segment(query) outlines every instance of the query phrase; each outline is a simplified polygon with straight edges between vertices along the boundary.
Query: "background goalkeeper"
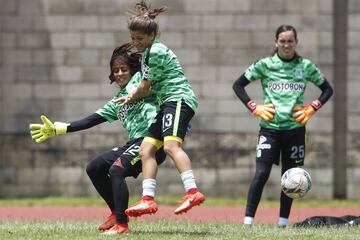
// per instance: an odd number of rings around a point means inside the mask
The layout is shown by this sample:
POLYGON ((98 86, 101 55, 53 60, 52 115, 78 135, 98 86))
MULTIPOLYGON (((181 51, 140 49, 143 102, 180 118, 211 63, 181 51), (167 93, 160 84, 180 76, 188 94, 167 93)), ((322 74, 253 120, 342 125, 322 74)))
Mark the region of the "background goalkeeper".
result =
MULTIPOLYGON (((129 193, 125 178, 129 176, 137 177, 142 169, 141 160, 139 154, 140 145, 144 136, 158 111, 158 104, 155 96, 150 96, 141 100, 128 104, 122 105, 116 104, 111 100, 107 103, 95 113, 83 119, 67 123, 57 122, 53 123, 44 116, 40 116, 44 124, 30 124, 31 135, 34 140, 39 143, 49 138, 68 133, 87 129, 107 121, 112 122, 116 120, 120 120, 127 133, 129 140, 124 146, 114 148, 101 154, 88 163, 86 170, 94 186, 98 192, 105 201, 111 211, 110 215, 104 223, 98 226, 100 231, 108 230, 104 233, 109 235, 120 233, 129 234, 128 218, 124 211, 128 208, 129 193)), ((136 88, 142 79, 140 72, 140 55, 136 53, 131 53, 131 44, 124 44, 114 50, 110 62, 110 83, 115 82, 120 89, 114 99, 127 95, 136 88)), ((156 154, 156 158, 157 164, 161 164, 165 159, 165 153, 161 147, 156 154)))
MULTIPOLYGON (((262 193, 264 186, 268 179, 272 168, 272 164, 278 165, 281 157, 282 168, 281 170, 282 174, 290 168, 303 165, 305 154, 305 125, 310 119, 332 95, 333 91, 327 80, 323 76, 317 66, 309 60, 299 56, 295 50, 298 44, 297 33, 294 27, 287 25, 282 25, 277 30, 275 36, 275 50, 272 56, 261 59, 249 67, 244 74, 239 77, 233 85, 233 89, 242 102, 246 105, 253 115, 261 118, 256 157, 256 170, 255 175, 251 183, 248 194, 244 224, 253 224, 255 215, 262 193), (245 86, 255 80, 260 80, 264 96, 264 104, 258 105, 250 98, 245 90, 245 86), (304 93, 306 88, 307 82, 311 82, 321 89, 322 92, 318 99, 303 107, 304 93)), ((281 192, 280 205, 280 214, 278 224, 282 227, 287 226, 292 203, 292 199, 281 192)))

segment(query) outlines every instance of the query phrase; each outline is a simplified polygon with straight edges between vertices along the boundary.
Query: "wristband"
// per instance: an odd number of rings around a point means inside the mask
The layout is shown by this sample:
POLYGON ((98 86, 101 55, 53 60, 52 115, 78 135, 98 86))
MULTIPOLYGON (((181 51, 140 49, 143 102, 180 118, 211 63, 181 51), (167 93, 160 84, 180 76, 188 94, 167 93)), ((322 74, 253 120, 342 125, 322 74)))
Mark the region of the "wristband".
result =
POLYGON ((59 122, 54 122, 55 131, 56 135, 62 135, 67 133, 67 128, 68 124, 67 123, 59 122))
POLYGON ((315 100, 311 103, 311 105, 314 109, 316 111, 322 107, 322 102, 321 104, 320 100, 317 99, 315 100))
POLYGON ((253 100, 250 100, 246 105, 251 112, 252 112, 256 109, 257 105, 253 100))

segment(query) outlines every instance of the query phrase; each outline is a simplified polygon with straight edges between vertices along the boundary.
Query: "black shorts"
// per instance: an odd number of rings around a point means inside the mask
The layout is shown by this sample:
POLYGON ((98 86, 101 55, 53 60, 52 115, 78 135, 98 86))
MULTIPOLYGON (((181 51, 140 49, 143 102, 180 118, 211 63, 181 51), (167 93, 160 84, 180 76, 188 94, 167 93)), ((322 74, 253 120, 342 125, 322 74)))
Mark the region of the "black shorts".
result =
POLYGON ((147 136, 148 137, 155 139, 159 141, 163 141, 167 137, 172 137, 181 139, 183 141, 185 137, 188 127, 190 121, 194 115, 193 109, 186 104, 183 100, 180 100, 176 102, 167 102, 163 104, 160 108, 160 110, 155 119, 155 121, 150 127, 147 136))
MULTIPOLYGON (((141 143, 144 138, 140 138, 128 141, 124 146, 115 148, 106 152, 102 153, 100 156, 106 161, 109 166, 114 165, 112 164, 121 165, 124 169, 125 177, 131 176, 135 178, 142 172, 142 168, 141 159, 139 153, 141 143)), ((161 147, 156 153, 156 160, 158 165, 165 161, 166 155, 161 147)))
POLYGON ((289 168, 304 165, 305 149, 305 127, 302 127, 289 130, 278 130, 263 128, 260 129, 258 139, 258 144, 256 150, 256 161, 266 162, 271 163, 278 165, 281 157, 282 166, 285 166, 289 168))

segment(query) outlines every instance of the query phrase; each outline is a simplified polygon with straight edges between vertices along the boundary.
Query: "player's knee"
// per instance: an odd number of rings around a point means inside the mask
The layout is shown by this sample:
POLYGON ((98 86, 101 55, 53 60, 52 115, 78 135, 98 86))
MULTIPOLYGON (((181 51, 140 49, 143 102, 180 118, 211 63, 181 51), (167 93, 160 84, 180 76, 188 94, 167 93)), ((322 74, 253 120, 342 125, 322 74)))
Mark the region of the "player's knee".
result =
POLYGON ((95 159, 91 161, 87 164, 86 169, 86 171, 89 177, 90 176, 91 176, 95 174, 97 170, 96 159, 95 159))
POLYGON ((141 148, 140 149, 139 154, 141 158, 145 158, 149 156, 149 151, 147 149, 141 148))
POLYGON ((152 149, 153 148, 140 148, 140 150, 139 154, 142 160, 145 160, 150 158, 154 158, 156 153, 156 148, 152 149))
POLYGON ((255 176, 255 180, 262 183, 266 182, 268 180, 270 173, 270 171, 262 169, 258 169, 260 170, 256 170, 255 176))
POLYGON ((115 176, 120 176, 124 177, 124 175, 125 171, 123 167, 116 165, 112 165, 109 170, 109 176, 111 177, 117 175, 115 176))
POLYGON ((171 157, 178 151, 180 147, 177 143, 169 142, 165 142, 164 146, 163 148, 165 153, 171 157))

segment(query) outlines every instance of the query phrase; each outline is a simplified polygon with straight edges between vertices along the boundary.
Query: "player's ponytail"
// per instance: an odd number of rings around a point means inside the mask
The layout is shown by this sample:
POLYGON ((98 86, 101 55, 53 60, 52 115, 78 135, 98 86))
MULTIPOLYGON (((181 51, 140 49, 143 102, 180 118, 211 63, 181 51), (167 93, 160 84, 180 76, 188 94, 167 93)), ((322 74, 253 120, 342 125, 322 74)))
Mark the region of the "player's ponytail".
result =
POLYGON ((167 6, 164 6, 150 10, 150 6, 143 0, 142 1, 136 4, 135 7, 135 14, 129 18, 128 23, 128 27, 130 31, 138 31, 142 32, 146 34, 150 34, 153 33, 156 37, 158 34, 158 27, 159 29, 158 23, 153 20, 161 13, 166 11, 167 10, 167 6))

